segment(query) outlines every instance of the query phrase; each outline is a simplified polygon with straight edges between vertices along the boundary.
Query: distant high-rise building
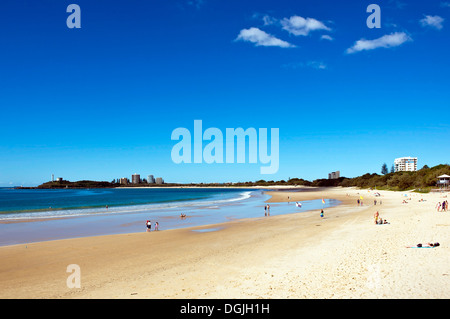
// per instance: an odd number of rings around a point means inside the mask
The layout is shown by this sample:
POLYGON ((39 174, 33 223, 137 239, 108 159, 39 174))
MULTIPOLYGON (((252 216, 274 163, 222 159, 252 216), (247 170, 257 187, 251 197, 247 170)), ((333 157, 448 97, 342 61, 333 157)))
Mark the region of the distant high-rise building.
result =
POLYGON ((336 172, 332 172, 328 174, 328 179, 336 179, 340 178, 340 171, 334 171, 336 172))
POLYGON ((394 168, 395 172, 404 171, 417 171, 417 157, 404 157, 400 158, 396 158, 394 161, 394 168))
POLYGON ((164 180, 160 177, 157 177, 156 180, 156 184, 164 184, 164 180))
POLYGON ((139 184, 140 182, 140 175, 135 173, 135 174, 132 175, 132 184, 139 184))
POLYGON ((52 182, 54 182, 54 174, 52 174, 52 182))
POLYGON ((147 181, 149 184, 153 184, 155 183, 155 179, 153 175, 148 175, 148 177, 147 181))

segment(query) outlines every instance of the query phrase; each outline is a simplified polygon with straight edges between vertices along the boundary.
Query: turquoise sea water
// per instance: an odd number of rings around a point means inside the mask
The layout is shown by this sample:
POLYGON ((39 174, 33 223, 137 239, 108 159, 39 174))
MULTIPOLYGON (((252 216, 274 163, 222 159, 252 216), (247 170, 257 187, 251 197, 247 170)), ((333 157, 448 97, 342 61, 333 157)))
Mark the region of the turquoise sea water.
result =
POLYGON ((187 205, 207 201, 223 201, 234 200, 244 196, 246 190, 236 189, 202 188, 119 188, 97 189, 24 189, 0 188, 0 220, 11 219, 22 219, 87 215, 104 211, 108 206, 108 211, 115 212, 129 211, 131 206, 144 205, 149 209, 181 205, 187 205))
MULTIPOLYGON (((50 240, 91 236, 142 232, 146 231, 145 220, 151 220, 154 229, 155 222, 159 222, 159 230, 209 225, 246 218, 265 218, 264 206, 270 197, 261 190, 249 189, 222 189, 216 188, 192 189, 188 188, 176 189, 164 189, 149 188, 139 189, 131 188, 129 189, 33 190, 0 189, 0 246, 50 240), (186 214, 186 218, 180 219, 180 213, 186 214)), ((270 216, 319 210, 338 205, 339 201, 325 198, 325 204, 320 200, 302 201, 302 208, 297 207, 294 203, 271 203, 270 216)), ((210 231, 220 231, 221 227, 211 226, 210 231)))

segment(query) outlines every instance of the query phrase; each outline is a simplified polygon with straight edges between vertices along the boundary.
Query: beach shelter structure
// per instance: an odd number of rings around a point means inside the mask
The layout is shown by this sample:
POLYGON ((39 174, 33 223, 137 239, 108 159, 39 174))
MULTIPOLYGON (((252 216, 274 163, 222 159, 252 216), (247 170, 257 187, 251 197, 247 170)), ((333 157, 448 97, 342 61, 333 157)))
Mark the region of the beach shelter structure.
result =
POLYGON ((437 177, 438 179, 437 185, 441 188, 445 188, 445 189, 449 188, 450 182, 450 176, 445 174, 437 177))

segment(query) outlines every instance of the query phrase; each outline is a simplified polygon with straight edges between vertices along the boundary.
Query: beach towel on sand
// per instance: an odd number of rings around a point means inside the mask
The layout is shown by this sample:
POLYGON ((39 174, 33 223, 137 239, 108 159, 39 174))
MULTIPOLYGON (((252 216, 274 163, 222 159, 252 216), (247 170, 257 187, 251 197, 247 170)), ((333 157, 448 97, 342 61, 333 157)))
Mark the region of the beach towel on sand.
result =
POLYGON ((414 246, 406 246, 406 248, 436 248, 433 246, 420 246, 422 247, 414 246))
POLYGON ((419 244, 421 243, 418 244, 414 246, 406 246, 406 248, 434 248, 440 246, 440 244, 438 243, 419 244))

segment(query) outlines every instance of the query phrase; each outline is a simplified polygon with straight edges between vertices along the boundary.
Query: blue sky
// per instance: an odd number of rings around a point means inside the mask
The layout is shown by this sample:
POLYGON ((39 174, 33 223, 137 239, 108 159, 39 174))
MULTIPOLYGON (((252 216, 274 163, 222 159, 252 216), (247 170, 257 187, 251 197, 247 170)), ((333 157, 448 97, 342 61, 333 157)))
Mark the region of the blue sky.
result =
POLYGON ((310 180, 327 177, 328 172, 340 170, 342 176, 352 177, 380 171, 384 162, 390 167, 395 157, 418 156, 418 166, 449 163, 448 138, 450 134, 448 111, 450 100, 450 63, 450 1, 308 1, 176 0, 122 1, 2 0, 0 6, 0 105, 2 117, 2 133, 0 139, 0 186, 20 185, 33 186, 50 180, 52 174, 72 181, 86 179, 108 181, 133 174, 162 176, 167 182, 228 182, 283 179, 298 177, 310 180), (226 128, 279 128, 279 171, 272 175, 260 175, 261 164, 175 164, 171 158, 171 149, 178 142, 170 140, 172 131, 181 126, 193 131, 194 120, 202 120, 204 129, 214 126, 225 132, 226 128), (81 29, 68 29, 66 7, 73 2, 81 7, 81 29), (378 4, 381 10, 381 28, 368 28, 366 7, 372 3, 378 4))

